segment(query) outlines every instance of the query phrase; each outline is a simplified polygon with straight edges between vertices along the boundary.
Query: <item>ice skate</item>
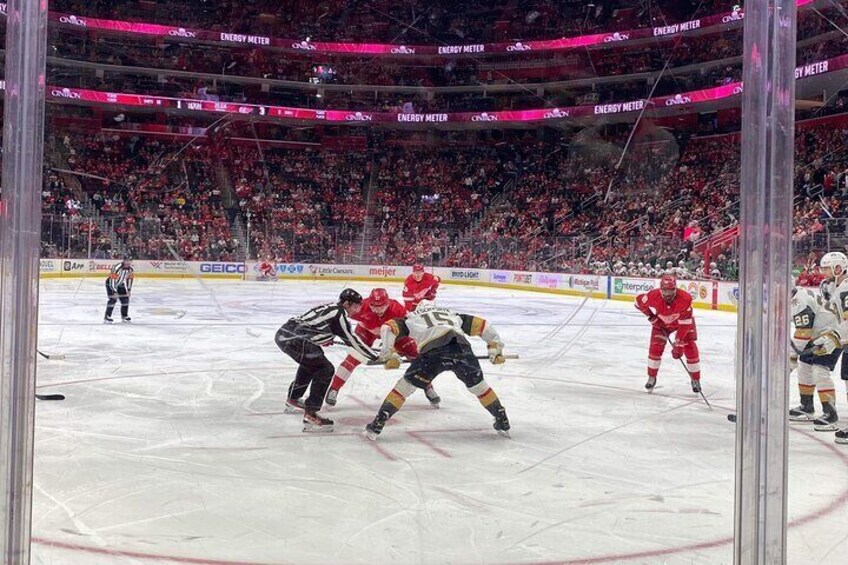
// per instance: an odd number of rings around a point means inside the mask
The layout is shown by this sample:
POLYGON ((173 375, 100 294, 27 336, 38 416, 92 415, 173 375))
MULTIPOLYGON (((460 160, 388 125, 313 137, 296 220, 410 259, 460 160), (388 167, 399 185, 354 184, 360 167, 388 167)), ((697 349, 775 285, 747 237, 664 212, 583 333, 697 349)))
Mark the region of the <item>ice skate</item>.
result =
POLYGON ((370 440, 375 441, 381 433, 385 425, 387 418, 385 414, 381 412, 376 416, 372 422, 366 425, 366 435, 370 440))
POLYGON ((832 432, 836 431, 840 428, 836 425, 838 421, 838 415, 835 410, 832 409, 824 413, 813 421, 815 431, 824 432, 832 432))
POLYGON ((809 423, 815 421, 815 408, 811 405, 802 404, 789 410, 789 420, 792 421, 809 423))
POLYGON ((652 392, 656 385, 656 377, 649 377, 645 385, 645 388, 648 392, 652 392))
POLYGON ((435 390, 432 385, 428 385, 425 389, 425 394, 432 407, 438 409, 440 404, 441 399, 438 394, 435 390))
POLYGON ((702 392, 700 381, 698 380, 692 379, 691 382, 691 386, 693 393, 698 394, 702 392))
POLYGON ((111 324, 114 322, 113 318, 107 315, 103 318, 104 324, 111 324))
POLYGON ((340 391, 330 388, 332 389, 328 389, 325 399, 325 403, 330 406, 336 406, 337 402, 338 392, 340 391))
POLYGON ((497 431, 499 435, 506 437, 510 437, 510 424, 506 412, 504 408, 500 408, 496 416, 494 421, 493 428, 497 431))
POLYGON ((847 426, 835 432, 835 443, 840 444, 848 444, 848 426, 847 426))
POLYGON ((307 410, 304 412, 303 423, 303 432, 324 433, 333 432, 334 421, 317 414, 317 411, 311 410, 307 410))
POLYGON ((132 319, 128 316, 124 316, 126 317, 122 317, 122 322, 125 323, 131 323, 132 319))

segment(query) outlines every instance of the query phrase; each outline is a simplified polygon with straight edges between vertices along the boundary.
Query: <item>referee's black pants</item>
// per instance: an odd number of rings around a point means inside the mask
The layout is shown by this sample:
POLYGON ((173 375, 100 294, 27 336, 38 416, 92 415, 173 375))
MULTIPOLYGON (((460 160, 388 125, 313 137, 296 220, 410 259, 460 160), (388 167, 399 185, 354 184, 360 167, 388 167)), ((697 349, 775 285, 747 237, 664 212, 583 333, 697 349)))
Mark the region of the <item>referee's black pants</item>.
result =
POLYGON ((288 395, 289 399, 301 399, 309 387, 309 394, 304 403, 305 409, 309 411, 317 411, 321 409, 325 395, 333 377, 335 369, 332 364, 325 356, 322 348, 303 337, 299 330, 297 322, 289 321, 278 330, 275 336, 275 342, 281 351, 288 355, 299 365, 294 382, 290 385, 288 395))
POLYGON ((106 317, 111 318, 116 301, 120 299, 121 305, 121 314, 122 318, 128 318, 129 302, 129 295, 125 285, 119 285, 116 290, 112 290, 107 279, 106 283, 107 301, 107 306, 105 314, 106 317))

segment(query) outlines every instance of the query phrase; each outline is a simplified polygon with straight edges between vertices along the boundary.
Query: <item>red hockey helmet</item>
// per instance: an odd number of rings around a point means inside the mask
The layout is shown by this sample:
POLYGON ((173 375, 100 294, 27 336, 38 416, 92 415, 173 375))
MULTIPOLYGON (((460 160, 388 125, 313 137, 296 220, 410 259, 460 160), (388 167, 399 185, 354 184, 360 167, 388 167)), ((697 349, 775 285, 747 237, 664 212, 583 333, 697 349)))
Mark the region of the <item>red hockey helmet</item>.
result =
POLYGON ((412 269, 413 272, 416 273, 422 273, 424 272, 424 268, 423 265, 419 264, 415 264, 412 269))
POLYGON ((665 300, 670 301, 674 298, 677 292, 677 283, 676 279, 673 275, 668 274, 661 276, 660 285, 661 294, 665 300))
POLYGON ((382 315, 388 307, 389 303, 389 296, 387 292, 384 288, 376 288, 371 291, 369 297, 370 307, 373 312, 379 315, 382 315))
POLYGON ((385 288, 374 288, 371 292, 369 296, 372 305, 377 306, 383 306, 387 305, 389 300, 389 296, 385 288))

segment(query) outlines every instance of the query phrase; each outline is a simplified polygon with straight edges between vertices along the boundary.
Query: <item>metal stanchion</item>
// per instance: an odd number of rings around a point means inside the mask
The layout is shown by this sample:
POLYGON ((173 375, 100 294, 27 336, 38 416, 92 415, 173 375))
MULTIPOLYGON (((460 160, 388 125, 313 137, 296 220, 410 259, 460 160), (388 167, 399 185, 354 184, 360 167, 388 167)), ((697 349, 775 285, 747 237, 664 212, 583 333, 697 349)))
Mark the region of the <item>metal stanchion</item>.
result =
POLYGON ((0 498, 0 558, 4 564, 28 564, 30 559, 34 418, 34 394, 36 367, 41 200, 47 25, 47 1, 10 0, 7 5, 5 70, 6 76, 3 157, 3 205, 0 214, 0 490, 3 494, 0 498))
POLYGON ((734 561, 736 565, 771 565, 786 563, 787 437, 787 391, 791 252, 794 139, 794 89, 796 0, 751 0, 745 3, 743 71, 744 91, 742 105, 741 248, 740 305, 737 347, 737 407, 735 536, 734 561))

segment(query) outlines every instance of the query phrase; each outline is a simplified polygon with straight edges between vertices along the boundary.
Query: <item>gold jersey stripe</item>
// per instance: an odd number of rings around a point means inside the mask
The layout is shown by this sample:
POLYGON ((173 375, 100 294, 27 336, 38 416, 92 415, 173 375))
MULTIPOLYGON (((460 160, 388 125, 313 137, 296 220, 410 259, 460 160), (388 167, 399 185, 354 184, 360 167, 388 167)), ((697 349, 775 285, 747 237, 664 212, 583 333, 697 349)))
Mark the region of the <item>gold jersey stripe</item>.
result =
POLYGON ((473 317, 471 324, 471 331, 468 335, 475 336, 480 336, 484 330, 486 322, 483 318, 473 317))

